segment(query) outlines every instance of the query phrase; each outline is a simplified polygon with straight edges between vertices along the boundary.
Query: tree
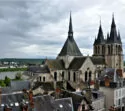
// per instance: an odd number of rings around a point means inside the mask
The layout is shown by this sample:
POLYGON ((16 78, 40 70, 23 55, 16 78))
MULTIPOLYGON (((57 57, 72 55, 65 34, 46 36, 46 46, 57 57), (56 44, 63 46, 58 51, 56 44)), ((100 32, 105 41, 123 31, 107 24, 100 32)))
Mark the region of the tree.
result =
POLYGON ((0 80, 0 85, 1 87, 5 87, 6 85, 3 80, 0 80))
POLYGON ((11 80, 10 79, 10 78, 6 76, 4 82, 6 85, 7 87, 9 85, 11 80))
POLYGON ((20 72, 18 72, 15 77, 16 80, 20 80, 22 76, 20 72))

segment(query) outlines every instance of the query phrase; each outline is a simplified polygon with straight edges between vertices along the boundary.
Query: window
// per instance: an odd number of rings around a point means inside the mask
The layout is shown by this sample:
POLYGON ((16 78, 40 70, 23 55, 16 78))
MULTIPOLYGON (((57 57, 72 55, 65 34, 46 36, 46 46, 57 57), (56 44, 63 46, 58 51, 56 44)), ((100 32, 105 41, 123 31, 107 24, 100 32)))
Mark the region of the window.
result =
POLYGON ((119 98, 118 103, 119 106, 121 103, 119 98))
POLYGON ((70 82, 70 72, 68 72, 68 79, 70 82))
POLYGON ((74 71, 73 78, 74 83, 76 80, 76 73, 74 71))
POLYGON ((45 82, 45 77, 43 77, 43 82, 45 82))
POLYGON ((92 72, 90 70, 89 73, 89 80, 93 79, 91 77, 92 72))
POLYGON ((64 80, 64 70, 62 73, 62 80, 64 80))
POLYGON ((54 80, 57 81, 57 72, 54 72, 54 80))
POLYGON ((87 81, 87 70, 85 73, 85 81, 87 81))
POLYGON ((39 79, 40 79, 41 82, 41 75, 39 79))

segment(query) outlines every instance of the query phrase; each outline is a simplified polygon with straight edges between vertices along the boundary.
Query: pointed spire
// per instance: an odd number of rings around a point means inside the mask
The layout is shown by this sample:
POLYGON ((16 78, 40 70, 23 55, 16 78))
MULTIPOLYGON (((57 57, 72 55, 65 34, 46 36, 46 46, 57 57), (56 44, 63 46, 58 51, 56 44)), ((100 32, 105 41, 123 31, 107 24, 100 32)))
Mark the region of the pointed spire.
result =
POLYGON ((73 32, 72 21, 71 11, 70 10, 70 14, 69 27, 68 36, 73 36, 73 32))
POLYGON ((98 32, 97 40, 97 44, 101 44, 104 43, 104 38, 102 28, 101 24, 101 20, 100 19, 100 24, 98 32))
POLYGON ((117 32, 114 18, 114 14, 113 13, 111 26, 110 36, 110 40, 107 42, 114 43, 119 43, 117 37, 117 32))
POLYGON ((116 27, 114 17, 114 12, 112 15, 112 22, 111 27, 116 27))

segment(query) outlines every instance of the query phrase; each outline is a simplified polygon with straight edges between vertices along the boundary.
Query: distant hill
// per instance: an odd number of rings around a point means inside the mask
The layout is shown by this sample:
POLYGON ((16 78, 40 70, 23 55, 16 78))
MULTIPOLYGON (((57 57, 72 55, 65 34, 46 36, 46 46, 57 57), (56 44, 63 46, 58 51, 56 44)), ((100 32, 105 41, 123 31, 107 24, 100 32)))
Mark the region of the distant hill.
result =
POLYGON ((28 58, 2 58, 4 59, 0 59, 0 62, 15 62, 21 64, 42 64, 43 63, 45 59, 38 59, 34 58, 36 59, 28 58))

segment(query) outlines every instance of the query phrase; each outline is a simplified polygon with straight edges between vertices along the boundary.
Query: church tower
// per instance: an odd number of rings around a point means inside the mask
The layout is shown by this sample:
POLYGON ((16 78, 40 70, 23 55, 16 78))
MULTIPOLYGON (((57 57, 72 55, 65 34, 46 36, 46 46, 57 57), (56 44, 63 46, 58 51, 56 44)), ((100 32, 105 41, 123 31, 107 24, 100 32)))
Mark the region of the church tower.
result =
POLYGON ((63 47, 58 55, 57 59, 59 59, 63 60, 65 64, 65 68, 68 68, 70 64, 74 57, 77 57, 82 56, 82 52, 81 54, 80 50, 77 45, 74 39, 73 34, 73 30, 72 21, 71 12, 70 14, 69 27, 68 36, 66 42, 65 42, 63 47))
POLYGON ((101 27, 101 22, 100 20, 100 24, 98 32, 97 39, 95 37, 94 45, 93 43, 94 46, 94 50, 93 48, 94 52, 94 56, 104 56, 105 54, 105 42, 103 34, 102 25, 101 27))
POLYGON ((122 44, 119 30, 117 33, 116 26, 114 18, 114 16, 113 14, 112 20, 110 32, 110 34, 107 34, 107 38, 105 40, 104 38, 102 29, 101 24, 100 22, 100 24, 97 39, 96 37, 93 45, 93 54, 94 52, 93 56, 102 57, 104 57, 106 65, 106 67, 114 68, 123 69, 123 55, 122 44))
POLYGON ((107 66, 114 68, 124 69, 123 68, 123 55, 122 44, 119 30, 117 33, 116 26, 114 18, 114 16, 113 14, 111 26, 110 35, 107 35, 106 46, 105 45, 106 49, 105 54, 105 58, 107 66))

